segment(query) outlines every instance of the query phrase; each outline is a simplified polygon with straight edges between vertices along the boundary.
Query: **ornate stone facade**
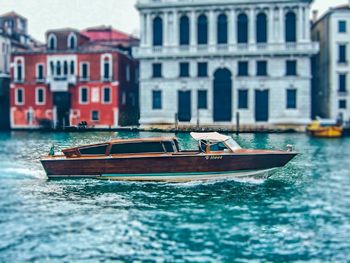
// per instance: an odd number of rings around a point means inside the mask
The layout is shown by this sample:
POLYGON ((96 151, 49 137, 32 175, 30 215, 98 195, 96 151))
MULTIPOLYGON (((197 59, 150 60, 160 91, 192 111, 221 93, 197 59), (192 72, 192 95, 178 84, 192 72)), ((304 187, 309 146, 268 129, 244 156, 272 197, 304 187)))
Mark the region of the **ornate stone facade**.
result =
POLYGON ((141 20, 141 40, 140 47, 134 49, 134 56, 140 60, 140 95, 141 116, 140 123, 144 125, 163 124, 173 124, 177 115, 181 123, 210 125, 215 124, 229 125, 235 121, 236 112, 240 113, 242 124, 266 123, 271 124, 302 124, 310 121, 311 111, 311 66, 310 57, 318 52, 318 44, 311 42, 309 14, 311 0, 257 0, 248 2, 239 0, 139 0, 137 4, 141 20))

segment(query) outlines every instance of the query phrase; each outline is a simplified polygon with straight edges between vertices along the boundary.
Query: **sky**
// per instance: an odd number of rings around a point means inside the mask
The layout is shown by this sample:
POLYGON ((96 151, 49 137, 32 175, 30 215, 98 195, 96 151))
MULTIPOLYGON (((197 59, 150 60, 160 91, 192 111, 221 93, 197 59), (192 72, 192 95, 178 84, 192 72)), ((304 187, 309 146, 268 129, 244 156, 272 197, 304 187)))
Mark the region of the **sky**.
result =
MULTIPOLYGON (((137 0, 0 0, 0 14, 11 11, 15 11, 28 19, 28 26, 29 34, 33 36, 36 40, 44 41, 45 37, 45 32, 50 29, 66 28, 67 27, 75 28, 80 30, 90 27, 102 25, 110 25, 124 32, 136 35, 139 35, 139 19, 137 11, 134 6, 137 0)), ((331 7, 343 4, 348 3, 348 0, 315 0, 311 8, 319 10, 320 15, 331 7)))

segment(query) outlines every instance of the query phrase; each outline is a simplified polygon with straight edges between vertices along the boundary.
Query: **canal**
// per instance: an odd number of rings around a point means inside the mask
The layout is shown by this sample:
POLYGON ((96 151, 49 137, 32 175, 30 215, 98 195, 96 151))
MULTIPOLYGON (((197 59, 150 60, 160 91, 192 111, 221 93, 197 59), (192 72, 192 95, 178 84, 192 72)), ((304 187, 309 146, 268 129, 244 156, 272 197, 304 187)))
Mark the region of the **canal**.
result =
MULTIPOLYGON (((248 180, 202 183, 171 184, 110 182, 91 180, 47 180, 38 159, 43 155, 47 154, 52 144, 59 148, 107 140, 117 137, 145 137, 175 134, 167 134, 140 132, 58 133, 23 132, 0 133, 0 262, 47 261, 107 261, 111 260, 134 261, 191 261, 196 262, 264 260, 277 262, 298 260, 347 261, 350 257, 350 139, 312 139, 303 134, 244 134, 234 137, 242 146, 252 148, 285 149, 286 144, 292 144, 300 155, 271 178, 265 181, 248 180)), ((182 133, 178 135, 181 146, 186 148, 197 147, 188 134, 182 133)))

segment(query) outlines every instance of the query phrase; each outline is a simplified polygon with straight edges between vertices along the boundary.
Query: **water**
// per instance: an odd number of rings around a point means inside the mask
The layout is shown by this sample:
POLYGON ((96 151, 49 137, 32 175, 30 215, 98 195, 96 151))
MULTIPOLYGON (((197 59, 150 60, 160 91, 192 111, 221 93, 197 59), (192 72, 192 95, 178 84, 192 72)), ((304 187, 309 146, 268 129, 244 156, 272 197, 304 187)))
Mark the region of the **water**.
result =
MULTIPOLYGON (((171 184, 110 182, 90 180, 47 180, 38 160, 42 154, 48 153, 52 143, 61 147, 106 140, 115 137, 145 137, 161 135, 153 133, 64 133, 14 132, 0 134, 0 262, 47 261, 99 261, 120 260, 129 262, 134 260, 149 261, 195 261, 199 262, 236 261, 240 262, 265 260, 277 262, 298 260, 345 261, 350 260, 350 139, 329 140, 309 138, 303 134, 258 135, 246 134, 235 137, 244 147, 261 148, 282 148, 291 143, 302 154, 267 181, 246 180, 204 183, 171 184)), ((182 147, 195 147, 196 143, 191 141, 188 134, 179 134, 182 147)))

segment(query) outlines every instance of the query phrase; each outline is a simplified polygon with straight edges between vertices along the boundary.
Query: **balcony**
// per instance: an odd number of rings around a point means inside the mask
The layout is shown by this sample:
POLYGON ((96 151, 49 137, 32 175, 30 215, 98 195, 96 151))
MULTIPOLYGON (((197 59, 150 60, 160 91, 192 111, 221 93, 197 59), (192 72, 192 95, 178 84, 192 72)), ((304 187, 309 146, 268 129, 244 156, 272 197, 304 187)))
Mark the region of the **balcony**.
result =
POLYGON ((348 95, 348 91, 346 90, 338 90, 338 96, 344 97, 348 95))
POLYGON ((318 53, 319 49, 319 44, 315 42, 309 43, 287 43, 245 44, 205 45, 198 45, 185 47, 177 46, 137 47, 133 49, 133 54, 137 59, 159 57, 164 57, 199 56, 213 55, 228 56, 261 55, 285 55, 296 54, 313 55, 318 53))
POLYGON ((76 76, 49 76, 46 81, 47 83, 50 87, 51 92, 67 92, 69 88, 70 85, 75 85, 77 81, 77 80, 76 76))

